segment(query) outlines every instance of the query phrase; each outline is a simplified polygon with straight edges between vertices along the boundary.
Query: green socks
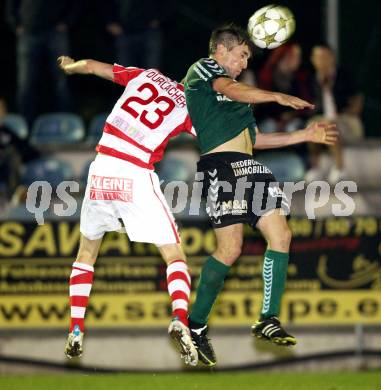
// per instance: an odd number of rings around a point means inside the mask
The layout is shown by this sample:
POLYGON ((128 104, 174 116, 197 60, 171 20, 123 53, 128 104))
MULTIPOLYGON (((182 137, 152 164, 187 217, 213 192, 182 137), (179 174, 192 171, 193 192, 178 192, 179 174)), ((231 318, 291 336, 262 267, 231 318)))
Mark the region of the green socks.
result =
POLYGON ((213 256, 209 256, 202 268, 198 285, 196 299, 192 307, 189 319, 190 328, 200 328, 206 325, 207 321, 213 305, 217 297, 223 286, 225 278, 229 271, 230 267, 217 260, 213 256))
MULTIPOLYGON (((217 260, 211 255, 206 261, 201 271, 196 298, 189 317, 190 329, 201 328, 206 325, 210 313, 220 291, 222 290, 225 278, 230 270, 230 267, 217 260)), ((266 318, 279 315, 282 295, 284 291, 287 277, 289 254, 270 250, 266 250, 264 257, 263 273, 264 289, 263 303, 262 305, 261 318, 266 318)))
POLYGON ((272 316, 278 316, 280 311, 281 300, 285 287, 287 276, 288 263, 289 257, 288 253, 279 252, 271 250, 267 250, 264 255, 263 275, 264 289, 263 301, 261 314, 261 318, 268 318, 272 316))

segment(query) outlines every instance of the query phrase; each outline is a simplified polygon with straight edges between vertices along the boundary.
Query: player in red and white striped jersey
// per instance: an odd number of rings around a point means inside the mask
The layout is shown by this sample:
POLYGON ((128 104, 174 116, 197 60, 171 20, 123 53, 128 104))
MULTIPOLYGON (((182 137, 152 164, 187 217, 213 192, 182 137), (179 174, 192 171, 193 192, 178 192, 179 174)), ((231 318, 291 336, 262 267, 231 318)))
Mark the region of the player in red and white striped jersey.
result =
POLYGON ((176 224, 160 188, 159 180, 154 170, 154 163, 160 161, 169 139, 184 131, 195 135, 187 110, 183 86, 165 76, 155 69, 142 69, 108 64, 92 60, 75 61, 69 57, 63 56, 58 59, 60 68, 67 74, 92 74, 119 84, 125 88, 106 121, 102 136, 96 148, 98 154, 90 166, 86 191, 82 207, 80 224, 81 238, 79 250, 70 279, 71 322, 65 352, 68 357, 80 356, 82 352, 82 343, 84 331, 84 319, 93 280, 94 266, 104 233, 122 229, 120 218, 131 241, 155 243, 167 265, 167 279, 168 289, 172 302, 173 319, 169 327, 169 333, 178 344, 187 364, 196 365, 198 360, 197 353, 191 340, 188 325, 188 307, 190 291, 190 278, 187 268, 186 259, 181 246, 176 224))

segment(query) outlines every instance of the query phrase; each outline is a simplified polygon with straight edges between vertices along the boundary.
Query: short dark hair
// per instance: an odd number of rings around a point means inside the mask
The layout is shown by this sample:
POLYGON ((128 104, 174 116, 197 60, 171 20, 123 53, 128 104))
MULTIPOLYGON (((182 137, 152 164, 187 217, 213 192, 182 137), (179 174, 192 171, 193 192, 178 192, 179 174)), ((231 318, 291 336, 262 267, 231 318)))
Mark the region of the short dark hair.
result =
POLYGON ((238 26, 233 23, 230 23, 217 28, 212 31, 211 37, 209 43, 209 55, 213 54, 216 52, 218 44, 222 44, 229 50, 238 45, 245 44, 248 46, 251 53, 253 52, 253 44, 247 31, 238 26))

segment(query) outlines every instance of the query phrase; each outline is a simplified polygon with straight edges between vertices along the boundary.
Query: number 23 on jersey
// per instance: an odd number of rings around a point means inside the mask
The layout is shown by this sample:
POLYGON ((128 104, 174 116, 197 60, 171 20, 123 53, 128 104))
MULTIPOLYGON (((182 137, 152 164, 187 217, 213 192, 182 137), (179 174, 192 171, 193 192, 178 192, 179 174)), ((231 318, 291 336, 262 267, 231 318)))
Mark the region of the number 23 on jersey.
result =
POLYGON ((155 86, 149 83, 144 83, 137 89, 138 95, 128 97, 120 107, 136 119, 139 119, 141 123, 148 127, 149 129, 154 130, 160 126, 164 120, 165 116, 169 115, 175 107, 175 103, 169 97, 160 95, 155 86), (148 92, 148 98, 147 95, 147 90, 148 92))

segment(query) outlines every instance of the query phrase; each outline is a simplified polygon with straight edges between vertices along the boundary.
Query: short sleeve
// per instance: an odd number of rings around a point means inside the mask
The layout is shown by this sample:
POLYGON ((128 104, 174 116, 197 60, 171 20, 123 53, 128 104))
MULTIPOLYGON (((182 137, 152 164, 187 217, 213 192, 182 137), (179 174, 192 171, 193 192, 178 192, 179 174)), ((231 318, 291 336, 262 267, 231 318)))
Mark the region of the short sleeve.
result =
POLYGON ((210 82, 219 77, 229 77, 225 69, 218 64, 218 62, 211 58, 206 58, 198 61, 195 65, 195 71, 201 79, 207 82, 210 82))
POLYGON ((129 82, 132 79, 140 75, 144 70, 144 69, 137 68, 133 67, 124 67, 120 65, 116 64, 114 64, 113 69, 114 78, 114 82, 123 86, 126 86, 129 82))

